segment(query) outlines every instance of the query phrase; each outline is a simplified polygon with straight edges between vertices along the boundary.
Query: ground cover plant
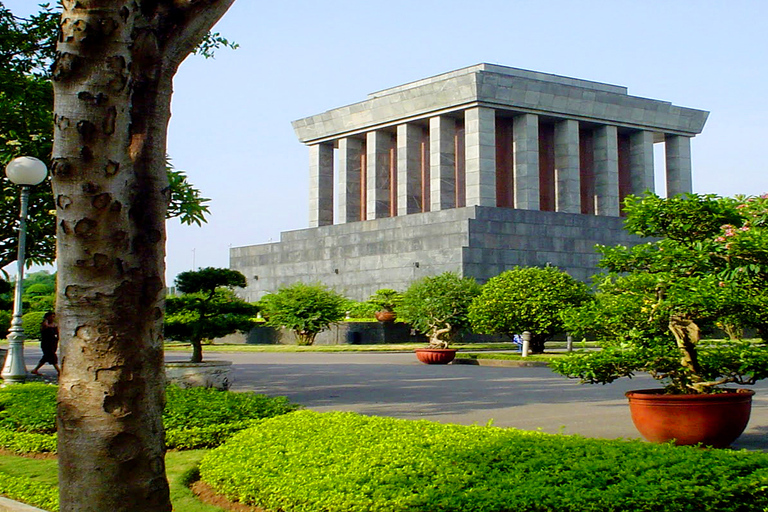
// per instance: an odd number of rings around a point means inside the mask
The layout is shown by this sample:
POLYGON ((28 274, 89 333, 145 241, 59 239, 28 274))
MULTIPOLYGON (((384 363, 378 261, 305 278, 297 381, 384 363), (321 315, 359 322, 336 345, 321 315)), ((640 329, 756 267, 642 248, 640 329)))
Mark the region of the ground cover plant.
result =
POLYGON ((354 413, 322 413, 300 411, 262 421, 258 429, 245 430, 205 456, 200 467, 201 478, 223 494, 246 503, 254 503, 269 510, 294 511, 402 511, 631 512, 663 510, 669 512, 745 512, 768 508, 768 454, 646 444, 638 441, 610 441, 479 426, 444 425, 433 422, 362 416, 354 413))
MULTIPOLYGON (((166 431, 166 446, 171 449, 191 449, 217 446, 234 433, 254 425, 258 420, 296 410, 298 406, 284 397, 273 397, 247 392, 228 392, 207 388, 193 388, 183 389, 170 385, 166 390, 166 407, 163 414, 163 420, 166 431)), ((56 386, 38 383, 29 383, 22 386, 0 387, 0 447, 16 453, 56 452, 56 386)))

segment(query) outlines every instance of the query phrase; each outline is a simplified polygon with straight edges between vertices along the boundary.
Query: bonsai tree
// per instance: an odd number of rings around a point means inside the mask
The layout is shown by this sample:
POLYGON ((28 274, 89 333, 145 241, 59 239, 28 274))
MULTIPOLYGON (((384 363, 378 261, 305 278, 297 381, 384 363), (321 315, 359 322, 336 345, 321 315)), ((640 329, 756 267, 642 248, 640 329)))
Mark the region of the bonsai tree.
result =
POLYGON ((378 290, 370 296, 367 302, 375 306, 380 310, 394 312, 396 308, 402 301, 402 294, 393 289, 384 288, 378 290))
POLYGON ((166 323, 166 336, 190 341, 193 349, 191 361, 197 363, 202 361, 202 339, 221 336, 240 330, 247 330, 255 324, 251 319, 257 312, 257 308, 241 300, 232 293, 231 288, 237 287, 241 288, 246 286, 246 279, 241 272, 224 268, 207 267, 196 271, 181 272, 176 278, 175 283, 178 290, 184 294, 181 298, 170 298, 166 300, 168 316, 166 323))
POLYGON ((348 302, 343 296, 319 284, 307 284, 299 282, 289 286, 281 288, 275 293, 266 295, 260 302, 260 306, 267 325, 278 327, 284 327, 291 330, 295 333, 298 344, 308 346, 313 344, 317 334, 328 328, 331 323, 341 321, 345 316, 348 302))
POLYGON ((582 304, 591 298, 588 287, 557 268, 548 266, 544 268, 530 267, 517 267, 492 278, 483 286, 480 294, 471 303, 468 317, 475 332, 488 334, 503 333, 511 336, 526 331, 531 331, 531 353, 543 353, 546 339, 564 330, 562 315, 568 309, 582 304))
POLYGON ((564 317, 566 327, 573 332, 594 333, 602 340, 603 350, 594 352, 575 354, 552 364, 554 371, 589 382, 603 383, 644 371, 664 382, 667 393, 688 394, 712 393, 729 383, 752 384, 768 376, 768 349, 765 344, 736 340, 701 340, 701 325, 727 322, 755 328, 765 336, 768 317, 764 288, 768 273, 768 196, 727 198, 691 194, 664 199, 652 194, 643 198, 629 197, 625 200, 626 227, 631 233, 656 239, 633 247, 597 247, 602 256, 601 266, 609 272, 600 278, 595 301, 564 317))
POLYGON ((412 283, 403 295, 400 311, 408 320, 414 328, 428 336, 430 348, 447 348, 460 331, 470 325, 467 316, 469 307, 474 297, 480 293, 480 286, 473 278, 463 278, 452 272, 446 272, 435 276, 430 276, 422 278, 412 283))

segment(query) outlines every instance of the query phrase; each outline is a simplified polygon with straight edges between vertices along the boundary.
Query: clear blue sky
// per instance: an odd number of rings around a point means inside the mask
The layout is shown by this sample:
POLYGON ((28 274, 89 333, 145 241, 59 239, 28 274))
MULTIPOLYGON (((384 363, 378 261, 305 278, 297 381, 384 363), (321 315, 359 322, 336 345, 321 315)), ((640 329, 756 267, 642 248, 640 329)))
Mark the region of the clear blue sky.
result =
MULTIPOLYGON (((699 0, 517 1, 392 0, 383 4, 354 1, 295 1, 269 2, 238 0, 214 30, 241 44, 237 51, 220 50, 213 61, 191 56, 182 66, 176 79, 168 149, 176 167, 187 171, 192 182, 211 200, 211 221, 201 229, 169 222, 167 260, 169 285, 178 272, 204 266, 228 266, 229 247, 279 240, 280 232, 307 227, 308 153, 294 135, 290 121, 365 99, 368 93, 477 63, 486 62, 627 86, 631 94, 712 112, 703 132, 692 143, 695 192, 729 195, 768 192, 768 2, 699 0)), ((31 0, 6 0, 7 6, 21 15, 33 8, 31 0)))

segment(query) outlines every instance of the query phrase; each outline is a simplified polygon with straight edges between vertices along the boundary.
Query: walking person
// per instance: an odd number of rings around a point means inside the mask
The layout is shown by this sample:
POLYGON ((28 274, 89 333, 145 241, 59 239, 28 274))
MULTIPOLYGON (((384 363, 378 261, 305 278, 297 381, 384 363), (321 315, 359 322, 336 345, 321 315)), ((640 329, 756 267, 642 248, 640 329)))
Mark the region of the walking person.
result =
POLYGON ((46 363, 53 365, 59 375, 60 371, 58 364, 57 352, 59 336, 58 326, 54 312, 47 312, 44 316, 40 330, 41 334, 40 344, 43 355, 36 367, 30 373, 40 376, 39 369, 46 363))

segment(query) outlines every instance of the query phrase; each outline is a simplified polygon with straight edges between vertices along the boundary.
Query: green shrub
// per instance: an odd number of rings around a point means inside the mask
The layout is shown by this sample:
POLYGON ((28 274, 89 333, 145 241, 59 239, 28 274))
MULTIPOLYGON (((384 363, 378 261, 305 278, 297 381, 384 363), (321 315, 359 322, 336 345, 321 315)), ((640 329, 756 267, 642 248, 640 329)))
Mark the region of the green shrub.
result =
POLYGON ((10 311, 0 310, 0 339, 6 339, 8 335, 8 332, 11 326, 12 314, 10 311))
POLYGON ((200 466, 201 479, 231 498, 271 510, 344 512, 375 511, 574 512, 631 512, 663 510, 667 512, 747 512, 768 508, 768 454, 648 444, 636 441, 606 441, 490 427, 447 425, 430 422, 363 416, 352 413, 321 413, 301 411, 263 421, 257 428, 245 430, 205 456, 200 466))
MULTIPOLYGON (((296 410, 298 406, 284 397, 274 397, 248 392, 228 392, 207 388, 191 388, 183 389, 170 385, 166 391, 166 406, 163 417, 166 433, 166 446, 175 449, 191 449, 217 446, 236 432, 253 426, 257 421, 296 410)), ((12 386, 0 389, 0 447, 17 453, 56 452, 56 386, 38 383, 29 383, 22 386, 12 386)))
POLYGON ((344 308, 350 318, 357 319, 375 319, 375 312, 380 309, 378 306, 369 302, 360 302, 349 300, 345 304, 344 308))
POLYGON ((44 316, 47 311, 31 311, 22 315, 22 327, 24 331, 26 339, 39 340, 41 335, 40 328, 44 316))
POLYGON ((427 276, 416 281, 404 292, 399 309, 403 316, 414 328, 427 335, 430 339, 430 345, 444 348, 457 337, 461 330, 469 326, 467 315, 468 308, 474 297, 480 293, 480 285, 471 278, 463 278, 452 272, 446 272, 436 276, 427 276))
POLYGON ((47 434, 56 432, 56 401, 57 387, 53 385, 40 383, 28 383, 22 386, 11 386, 0 388, 0 428, 23 432, 40 433, 47 434))
POLYGON ((488 334, 501 333, 512 335, 527 331, 531 332, 531 353, 542 353, 546 339, 564 330, 563 313, 571 308, 578 306, 590 299, 589 289, 586 285, 574 279, 564 271, 554 267, 517 267, 492 278, 482 287, 482 291, 470 305, 468 317, 475 332, 488 334))
POLYGON ((8 496, 12 496, 15 500, 23 502, 32 506, 41 508, 47 511, 56 512, 59 510, 58 487, 37 482, 25 477, 19 477, 3 474, 0 480, 0 494, 8 496))
POLYGON ((299 345, 312 345, 317 334, 328 328, 331 323, 338 322, 344 319, 346 312, 347 299, 335 292, 320 284, 307 284, 298 282, 292 285, 280 288, 277 292, 264 296, 259 304, 268 325, 275 327, 284 327, 291 330, 295 333, 299 345))

